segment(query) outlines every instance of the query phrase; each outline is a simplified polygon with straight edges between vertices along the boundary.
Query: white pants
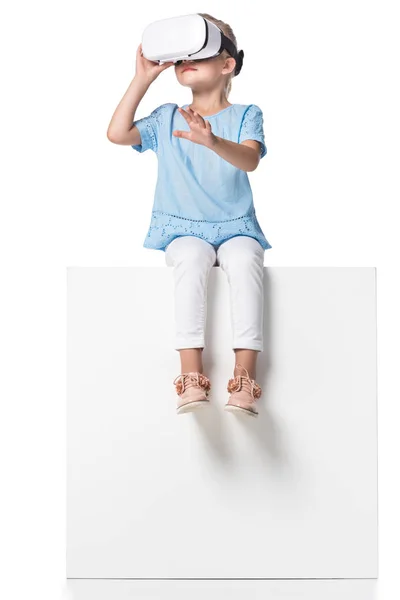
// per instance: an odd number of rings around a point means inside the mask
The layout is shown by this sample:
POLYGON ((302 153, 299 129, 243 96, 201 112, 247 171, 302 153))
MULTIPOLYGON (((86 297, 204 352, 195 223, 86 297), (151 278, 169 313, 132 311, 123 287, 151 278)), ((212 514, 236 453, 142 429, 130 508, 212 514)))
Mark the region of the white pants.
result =
POLYGON ((213 266, 220 266, 226 274, 230 290, 230 306, 233 335, 233 349, 251 349, 263 352, 263 314, 264 300, 263 295, 264 249, 258 241, 248 236, 239 235, 229 239, 218 246, 213 245, 198 237, 189 235, 175 238, 167 247, 165 251, 166 265, 174 267, 174 303, 176 334, 175 349, 196 348, 205 348, 205 328, 207 313, 207 287, 209 275, 213 266))

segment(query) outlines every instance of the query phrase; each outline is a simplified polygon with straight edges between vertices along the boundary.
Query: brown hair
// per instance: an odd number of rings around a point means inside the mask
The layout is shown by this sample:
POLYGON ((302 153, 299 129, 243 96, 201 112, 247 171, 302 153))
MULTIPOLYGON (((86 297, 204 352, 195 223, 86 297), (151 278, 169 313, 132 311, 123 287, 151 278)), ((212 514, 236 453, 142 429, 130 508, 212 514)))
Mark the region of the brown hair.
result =
MULTIPOLYGON (((226 36, 233 42, 237 50, 237 42, 236 37, 230 25, 221 20, 217 19, 209 14, 205 13, 197 13, 201 16, 212 22, 219 27, 226 36)), ((231 91, 232 85, 232 78, 234 77, 234 73, 235 69, 228 75, 227 80, 227 84, 225 90, 226 98, 231 91)), ((226 58, 230 58, 230 54, 224 49, 221 55, 226 58)))

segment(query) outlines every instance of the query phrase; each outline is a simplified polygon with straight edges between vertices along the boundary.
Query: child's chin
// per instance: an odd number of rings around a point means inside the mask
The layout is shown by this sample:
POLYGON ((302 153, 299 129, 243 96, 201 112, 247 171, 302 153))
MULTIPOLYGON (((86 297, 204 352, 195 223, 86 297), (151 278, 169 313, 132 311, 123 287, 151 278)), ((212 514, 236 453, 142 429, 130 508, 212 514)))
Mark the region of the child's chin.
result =
POLYGON ((201 91, 202 87, 201 82, 197 82, 191 81, 192 82, 186 81, 181 81, 179 82, 182 86, 191 88, 194 91, 201 91))

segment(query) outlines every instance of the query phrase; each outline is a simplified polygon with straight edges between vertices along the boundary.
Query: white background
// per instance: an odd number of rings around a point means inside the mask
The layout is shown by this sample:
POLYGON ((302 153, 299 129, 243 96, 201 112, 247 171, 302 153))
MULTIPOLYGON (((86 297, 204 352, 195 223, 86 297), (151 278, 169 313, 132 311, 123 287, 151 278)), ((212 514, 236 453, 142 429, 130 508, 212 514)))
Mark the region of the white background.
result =
MULTIPOLYGON (((245 53, 243 71, 234 81, 229 102, 256 103, 263 109, 268 154, 250 176, 258 219, 272 247, 265 255, 265 264, 288 266, 377 266, 378 295, 378 380, 380 571, 380 599, 398 598, 400 583, 396 576, 400 530, 398 477, 400 384, 398 378, 400 322, 398 312, 400 304, 398 265, 399 139, 398 19, 395 2, 344 1, 206 2, 191 6, 186 2, 64 2, 9 3, 1 18, 1 213, 0 217, 1 295, 1 528, 1 591, 9 598, 58 598, 65 578, 65 494, 66 266, 163 265, 164 253, 142 248, 149 221, 156 173, 156 157, 149 151, 142 155, 127 147, 112 145, 105 136, 111 116, 134 74, 136 50, 144 27, 152 20, 198 11, 207 12, 231 24, 245 53)), ((190 89, 178 86, 172 68, 159 76, 138 108, 137 119, 163 102, 190 103, 190 89)))

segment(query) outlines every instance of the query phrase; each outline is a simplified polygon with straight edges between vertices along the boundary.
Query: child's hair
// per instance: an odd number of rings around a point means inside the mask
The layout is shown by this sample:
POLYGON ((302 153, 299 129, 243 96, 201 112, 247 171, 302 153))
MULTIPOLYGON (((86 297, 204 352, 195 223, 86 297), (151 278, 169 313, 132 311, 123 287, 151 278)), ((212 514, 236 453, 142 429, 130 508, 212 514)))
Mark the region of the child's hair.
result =
MULTIPOLYGON (((237 50, 237 42, 236 37, 230 25, 221 20, 217 19, 209 14, 205 13, 197 13, 201 16, 209 20, 219 27, 226 36, 233 42, 237 50)), ((227 83, 225 89, 226 98, 228 97, 232 87, 232 79, 234 75, 234 69, 229 75, 227 79, 227 83)), ((224 49, 221 55, 226 58, 230 58, 230 54, 224 49)))

